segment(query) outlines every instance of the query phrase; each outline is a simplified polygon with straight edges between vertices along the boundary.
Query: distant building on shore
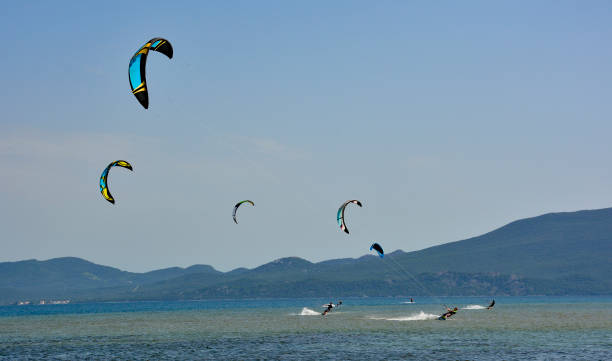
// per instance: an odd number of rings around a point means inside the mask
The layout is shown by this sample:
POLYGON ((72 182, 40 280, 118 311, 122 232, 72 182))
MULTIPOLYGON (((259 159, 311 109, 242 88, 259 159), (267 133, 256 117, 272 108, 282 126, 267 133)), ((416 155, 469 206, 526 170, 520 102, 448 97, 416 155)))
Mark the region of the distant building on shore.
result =
POLYGON ((69 304, 70 302, 70 300, 52 300, 54 301, 49 301, 48 304, 69 304))
POLYGON ((69 304, 70 302, 70 300, 44 300, 44 299, 39 301, 39 305, 47 305, 52 304, 50 305, 65 304, 69 304))
MULTIPOLYGON (((65 304, 69 304, 71 300, 46 300, 42 299, 44 300, 39 300, 38 305, 52 305, 65 304)), ((19 306, 30 305, 35 304, 31 302, 33 301, 25 300, 27 301, 19 301, 15 304, 19 306)))

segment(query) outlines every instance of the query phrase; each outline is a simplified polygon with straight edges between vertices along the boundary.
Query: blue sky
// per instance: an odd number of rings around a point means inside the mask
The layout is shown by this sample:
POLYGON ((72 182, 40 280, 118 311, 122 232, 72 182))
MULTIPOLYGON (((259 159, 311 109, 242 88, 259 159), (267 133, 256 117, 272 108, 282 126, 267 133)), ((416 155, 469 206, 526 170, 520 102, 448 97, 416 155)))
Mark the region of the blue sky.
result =
POLYGON ((375 239, 387 250, 415 250, 484 233, 513 220, 549 212, 609 207, 612 203, 611 122, 612 7, 609 2, 550 1, 466 2, 343 1, 275 2, 270 1, 148 2, 34 2, 5 4, 0 19, 3 40, 0 135, 0 225, 2 231, 0 261, 76 256, 134 272, 176 265, 209 264, 224 271, 241 266, 251 267, 285 256, 299 256, 312 261, 363 255, 375 239), (144 110, 130 93, 126 68, 131 56, 147 39, 160 36, 171 40, 175 51, 172 61, 154 52, 148 59, 149 110, 144 110), (105 165, 119 158, 133 163, 134 173, 114 168, 109 179, 116 206, 106 203, 98 192, 98 178, 105 165), (360 199, 365 207, 348 209, 349 237, 338 230, 335 217, 338 206, 347 199, 360 199), (230 219, 233 203, 251 198, 257 207, 240 209, 238 226, 230 219))

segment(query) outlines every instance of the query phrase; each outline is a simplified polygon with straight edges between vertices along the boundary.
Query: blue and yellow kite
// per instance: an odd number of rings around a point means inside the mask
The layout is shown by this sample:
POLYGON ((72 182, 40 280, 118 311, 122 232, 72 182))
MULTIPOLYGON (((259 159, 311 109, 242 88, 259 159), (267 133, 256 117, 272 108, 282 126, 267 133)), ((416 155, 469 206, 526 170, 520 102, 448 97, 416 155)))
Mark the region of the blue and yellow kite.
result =
POLYGON ((123 167, 133 171, 131 164, 126 161, 122 160, 118 160, 109 164, 104 170, 101 175, 99 183, 100 183, 100 191, 102 195, 105 199, 111 203, 116 203, 108 188, 108 180, 107 180, 110 169, 115 166, 123 167))
POLYGON ((157 51, 165 55, 171 59, 173 56, 173 50, 172 46, 168 40, 161 38, 153 38, 138 50, 131 59, 129 65, 129 79, 132 92, 143 107, 148 110, 148 104, 149 104, 145 73, 146 63, 147 57, 149 50, 157 51))

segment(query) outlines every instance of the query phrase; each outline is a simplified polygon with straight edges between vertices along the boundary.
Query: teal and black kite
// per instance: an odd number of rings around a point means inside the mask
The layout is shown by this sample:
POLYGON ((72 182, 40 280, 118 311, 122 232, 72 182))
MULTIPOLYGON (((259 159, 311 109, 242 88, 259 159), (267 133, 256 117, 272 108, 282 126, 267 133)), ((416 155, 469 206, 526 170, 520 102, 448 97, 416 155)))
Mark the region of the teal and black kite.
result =
POLYGON ((338 224, 341 229, 342 230, 348 234, 349 232, 347 227, 345 223, 344 217, 345 209, 347 205, 352 203, 358 205, 359 207, 363 207, 360 201, 356 200, 350 200, 345 202, 344 202, 338 210, 337 216, 337 220, 338 224))
POLYGON ((382 259, 384 256, 384 251, 382 247, 377 243, 373 243, 370 248, 370 251, 375 250, 382 259))

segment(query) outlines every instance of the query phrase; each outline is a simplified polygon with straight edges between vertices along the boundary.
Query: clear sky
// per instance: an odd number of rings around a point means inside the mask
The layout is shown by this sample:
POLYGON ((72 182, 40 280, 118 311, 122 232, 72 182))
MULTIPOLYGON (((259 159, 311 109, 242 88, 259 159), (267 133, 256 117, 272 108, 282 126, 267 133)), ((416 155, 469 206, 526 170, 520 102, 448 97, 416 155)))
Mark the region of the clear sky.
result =
POLYGON ((2 39, 0 107, 0 261, 75 256, 130 271, 146 271, 164 267, 208 264, 225 271, 241 266, 252 267, 281 257, 298 256, 312 261, 364 255, 374 239, 387 249, 415 250, 481 234, 514 220, 549 212, 612 207, 612 75, 612 4, 608 1, 226 1, 16 2, 3 3, 0 18, 2 39), (146 69, 151 107, 145 111, 130 92, 127 65, 133 53, 152 37, 166 37, 174 46, 174 59, 151 52, 146 69), (114 167, 108 181, 117 203, 113 206, 101 197, 97 182, 104 167, 117 158, 131 161, 135 172, 114 167), (348 236, 336 227, 336 209, 346 199, 360 199, 365 206, 347 209, 348 236), (240 208, 238 226, 231 219, 233 204, 251 198, 257 206, 240 208))

